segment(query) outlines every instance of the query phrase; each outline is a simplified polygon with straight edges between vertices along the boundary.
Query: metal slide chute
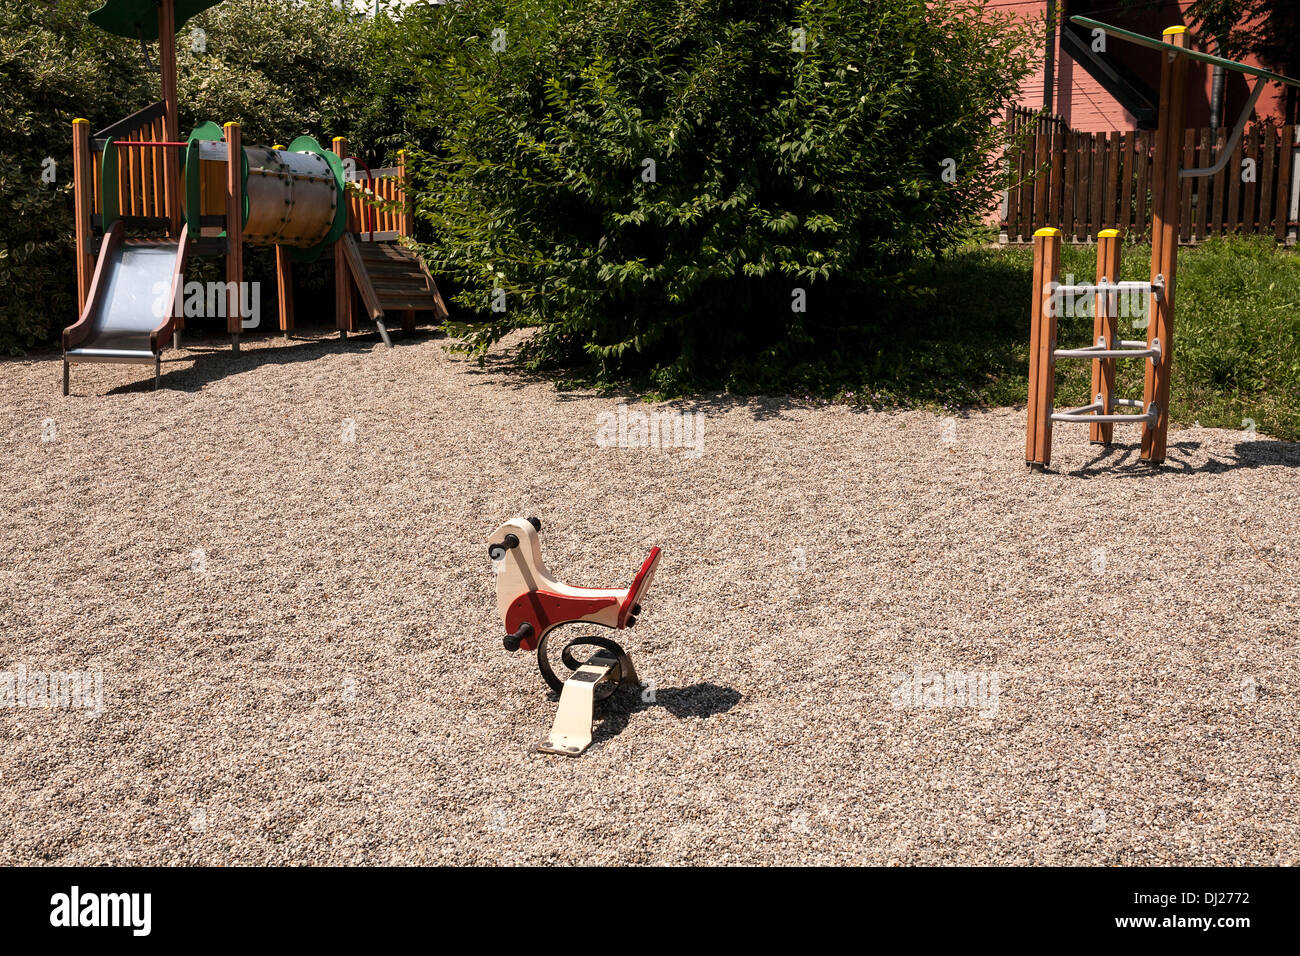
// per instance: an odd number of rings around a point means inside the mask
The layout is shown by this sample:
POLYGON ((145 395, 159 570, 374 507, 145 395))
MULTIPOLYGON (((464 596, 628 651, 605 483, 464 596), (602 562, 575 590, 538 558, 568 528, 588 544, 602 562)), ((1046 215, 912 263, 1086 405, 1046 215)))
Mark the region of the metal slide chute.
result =
POLYGON ((159 383, 161 352, 176 329, 176 304, 190 250, 188 226, 183 227, 179 239, 125 240, 123 222, 115 222, 105 235, 85 308, 77 322, 63 331, 64 395, 68 394, 71 363, 154 364, 156 389, 159 383))

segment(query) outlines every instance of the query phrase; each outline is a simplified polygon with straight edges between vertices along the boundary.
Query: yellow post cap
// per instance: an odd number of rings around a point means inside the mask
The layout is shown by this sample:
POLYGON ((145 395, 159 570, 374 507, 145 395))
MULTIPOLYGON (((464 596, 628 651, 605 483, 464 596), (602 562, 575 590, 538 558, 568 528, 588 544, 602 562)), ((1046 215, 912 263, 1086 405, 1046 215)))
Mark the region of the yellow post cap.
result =
POLYGON ((240 124, 236 121, 230 121, 223 124, 223 128, 238 127, 240 124))
POLYGON ((79 124, 88 124, 89 120, 85 118, 77 118, 73 120, 74 125, 79 124))
POLYGON ((273 149, 278 150, 284 150, 288 147, 282 144, 277 144, 273 146, 273 149))
POLYGON ((1097 238, 1116 238, 1120 236, 1120 230, 1112 228, 1113 229, 1104 229, 1097 234, 1097 238))
POLYGON ((1059 229, 1051 227, 1046 227, 1038 230, 1034 233, 1034 237, 1057 237, 1061 235, 1061 231, 1059 229))
POLYGON ((338 142, 345 141, 346 138, 341 136, 333 137, 332 142, 338 142))
POLYGON ((1162 35, 1166 36, 1185 33, 1187 29, 1186 26, 1178 25, 1180 26, 1171 26, 1163 31, 1162 35))

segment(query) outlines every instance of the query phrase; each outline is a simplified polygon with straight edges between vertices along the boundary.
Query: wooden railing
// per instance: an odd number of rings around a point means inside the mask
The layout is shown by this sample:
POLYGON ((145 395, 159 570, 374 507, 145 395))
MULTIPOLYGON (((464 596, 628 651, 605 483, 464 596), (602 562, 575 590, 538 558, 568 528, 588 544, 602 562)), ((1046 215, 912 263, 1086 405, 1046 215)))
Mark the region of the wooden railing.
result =
MULTIPOLYGON (((121 218, 128 220, 148 220, 152 225, 166 226, 170 220, 164 172, 165 157, 162 151, 154 149, 126 148, 118 152, 119 171, 118 204, 121 218)), ((101 196, 102 148, 110 137, 119 142, 160 142, 165 140, 165 103, 159 101, 95 134, 90 143, 90 160, 93 216, 99 216, 103 213, 101 196)))
MULTIPOLYGON (((1101 229, 1118 228, 1127 239, 1140 240, 1149 234, 1153 131, 1079 132, 1050 121, 1025 134, 1020 148, 1013 148, 1006 157, 1013 184, 1005 193, 1001 241, 1029 243, 1036 228, 1051 226, 1062 229, 1066 241, 1090 241, 1101 229)), ((1262 123, 1248 129, 1224 168, 1212 177, 1185 177, 1181 184, 1180 242, 1189 243, 1216 235, 1239 234, 1265 235, 1290 244, 1296 241, 1300 179, 1300 128, 1262 123)), ((1230 133, 1221 129, 1214 141, 1208 128, 1185 131, 1182 168, 1211 167, 1230 133)), ((1008 112, 1008 124, 1018 119, 1008 112)))
POLYGON ((398 155, 398 165, 371 170, 354 157, 348 157, 357 164, 346 191, 348 206, 348 231, 357 234, 361 241, 383 241, 411 235, 413 230, 407 192, 407 176, 404 151, 398 155))

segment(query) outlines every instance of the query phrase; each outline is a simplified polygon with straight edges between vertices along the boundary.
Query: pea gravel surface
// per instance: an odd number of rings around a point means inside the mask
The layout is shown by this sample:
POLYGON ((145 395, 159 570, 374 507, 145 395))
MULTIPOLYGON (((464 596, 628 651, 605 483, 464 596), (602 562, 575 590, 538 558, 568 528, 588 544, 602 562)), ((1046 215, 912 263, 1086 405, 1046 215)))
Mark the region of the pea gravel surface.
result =
POLYGON ((566 392, 513 371, 501 352, 483 365, 446 353, 447 339, 423 331, 386 350, 372 337, 247 341, 237 357, 216 338, 167 355, 160 392, 145 368, 79 365, 64 399, 57 354, 0 365, 0 737, 7 783, 0 791, 0 862, 23 864, 635 864, 1296 864, 1299 860, 1300 447, 1238 432, 1194 428, 1171 432, 1169 464, 1154 474, 1138 462, 1133 430, 1110 452, 1090 445, 1084 427, 1059 428, 1053 471, 1036 475, 1023 467, 1024 408, 941 416, 719 395, 655 406, 629 396, 566 392), (647 686, 624 689, 601 713, 594 746, 578 760, 533 753, 557 709, 529 654, 503 651, 486 536, 506 517, 539 516, 545 560, 560 579, 579 586, 626 586, 652 544, 665 552, 638 626, 620 634, 647 686), (602 447, 601 428, 625 401, 636 412, 698 413, 696 448, 602 447), (41 680, 72 671, 102 675, 102 707, 42 706, 41 680))

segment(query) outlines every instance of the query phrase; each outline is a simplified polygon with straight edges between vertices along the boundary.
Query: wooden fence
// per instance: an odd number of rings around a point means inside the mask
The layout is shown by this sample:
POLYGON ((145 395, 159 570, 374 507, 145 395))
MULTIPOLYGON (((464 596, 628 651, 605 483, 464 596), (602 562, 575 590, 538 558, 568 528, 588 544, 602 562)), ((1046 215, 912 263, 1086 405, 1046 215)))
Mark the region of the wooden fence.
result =
MULTIPOLYGON (((1054 118, 1036 120, 1012 110, 1006 119, 1013 134, 1024 132, 1019 148, 1013 147, 1006 156, 1013 184, 1004 194, 1001 229, 1003 242, 1030 242, 1035 229, 1046 226, 1061 228, 1066 241, 1090 241, 1103 228, 1118 228, 1127 239, 1138 240, 1149 237, 1154 131, 1077 132, 1054 118)), ((1260 234, 1291 244, 1296 241, 1300 199, 1300 128, 1262 123, 1249 127, 1225 167, 1212 177, 1185 177, 1181 183, 1180 242, 1189 243, 1220 234, 1260 234)), ((1214 142, 1207 128, 1185 131, 1181 167, 1211 167, 1231 132, 1220 129, 1214 142)))

